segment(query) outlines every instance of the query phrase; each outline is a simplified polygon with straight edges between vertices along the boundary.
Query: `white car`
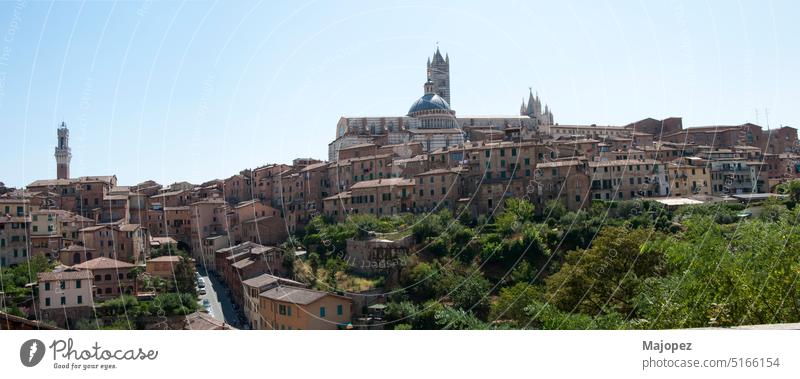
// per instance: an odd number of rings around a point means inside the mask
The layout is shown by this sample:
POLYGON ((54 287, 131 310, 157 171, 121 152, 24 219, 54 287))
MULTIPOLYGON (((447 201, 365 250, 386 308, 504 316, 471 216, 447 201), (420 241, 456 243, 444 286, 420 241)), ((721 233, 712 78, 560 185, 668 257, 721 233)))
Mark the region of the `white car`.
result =
POLYGON ((200 288, 199 290, 199 294, 201 295, 205 295, 207 292, 205 288, 200 288))

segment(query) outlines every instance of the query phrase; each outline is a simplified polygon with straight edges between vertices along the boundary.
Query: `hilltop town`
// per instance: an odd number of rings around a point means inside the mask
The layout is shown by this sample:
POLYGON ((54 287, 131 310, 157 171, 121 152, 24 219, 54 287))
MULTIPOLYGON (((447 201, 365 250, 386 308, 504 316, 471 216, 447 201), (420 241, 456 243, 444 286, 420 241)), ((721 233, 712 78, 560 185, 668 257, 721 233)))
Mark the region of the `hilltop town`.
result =
MULTIPOLYGON (((515 115, 503 116, 462 116, 455 112, 450 87, 450 57, 437 49, 427 63, 423 92, 403 116, 347 116, 337 121, 326 159, 298 158, 289 163, 270 163, 197 184, 187 182, 120 184, 114 174, 72 176, 69 126, 63 122, 56 128, 56 178, 37 180, 20 189, 2 188, 0 196, 0 262, 4 272, 0 306, 5 327, 32 328, 219 329, 345 329, 537 327, 634 327, 634 318, 644 327, 725 325, 721 315, 734 319, 735 308, 701 309, 715 316, 655 325, 643 305, 613 292, 597 294, 601 305, 587 303, 590 299, 566 299, 552 289, 576 279, 562 270, 580 267, 579 253, 591 258, 606 243, 624 253, 631 240, 660 241, 670 235, 688 236, 694 228, 718 229, 720 242, 729 238, 728 224, 756 217, 767 226, 786 221, 796 199, 789 190, 800 177, 800 148, 795 127, 766 128, 757 124, 685 126, 681 117, 646 118, 623 125, 571 125, 558 123, 552 108, 530 89, 515 115), (517 309, 508 299, 526 298, 525 308, 517 309)), ((631 261, 650 265, 636 273, 641 277, 668 278, 666 257, 631 261)), ((604 271, 601 276, 616 284, 623 280, 604 271)), ((664 254, 674 250, 647 245, 664 254)), ((648 250, 637 244, 631 252, 648 250)), ((642 290, 637 281, 630 293, 642 290)))

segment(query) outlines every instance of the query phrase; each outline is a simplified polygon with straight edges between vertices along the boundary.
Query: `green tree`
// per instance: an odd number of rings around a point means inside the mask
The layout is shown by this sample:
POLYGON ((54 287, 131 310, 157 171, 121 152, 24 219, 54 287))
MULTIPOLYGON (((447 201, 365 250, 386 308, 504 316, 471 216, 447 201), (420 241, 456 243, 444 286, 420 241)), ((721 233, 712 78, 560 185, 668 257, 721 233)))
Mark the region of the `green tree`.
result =
POLYGON ((476 330, 489 329, 490 325, 476 317, 471 312, 460 309, 445 306, 437 312, 435 314, 436 325, 442 329, 463 330, 476 330))
POLYGON ((518 283, 510 287, 501 288, 498 298, 492 303, 491 308, 490 319, 499 321, 504 320, 508 321, 515 327, 520 328, 525 327, 531 323, 533 319, 526 311, 527 307, 536 301, 540 301, 543 297, 540 289, 526 283, 518 283))
POLYGON ((181 255, 180 259, 175 266, 175 279, 176 291, 183 294, 187 294, 196 297, 196 277, 194 263, 187 255, 181 255))
POLYGON ((782 194, 788 195, 790 203, 792 208, 800 201, 800 180, 792 180, 781 184, 778 187, 778 192, 782 194))
POLYGON ((761 220, 741 221, 734 227, 715 223, 710 217, 703 216, 684 220, 686 230, 681 239, 671 239, 666 252, 673 274, 662 278, 651 278, 645 282, 636 300, 643 328, 678 328, 744 325, 789 322, 796 322, 800 317, 800 305, 798 301, 797 280, 800 269, 800 233, 786 218, 776 222, 766 222, 761 220))
POLYGON ((659 249, 659 236, 651 230, 639 229, 630 229, 623 227, 606 227, 602 231, 589 249, 572 251, 565 257, 565 263, 560 270, 545 280, 547 289, 547 299, 560 309, 569 312, 574 310, 591 315, 613 311, 626 314, 633 310, 633 298, 640 283, 646 278, 661 274, 665 269, 664 255, 659 249))

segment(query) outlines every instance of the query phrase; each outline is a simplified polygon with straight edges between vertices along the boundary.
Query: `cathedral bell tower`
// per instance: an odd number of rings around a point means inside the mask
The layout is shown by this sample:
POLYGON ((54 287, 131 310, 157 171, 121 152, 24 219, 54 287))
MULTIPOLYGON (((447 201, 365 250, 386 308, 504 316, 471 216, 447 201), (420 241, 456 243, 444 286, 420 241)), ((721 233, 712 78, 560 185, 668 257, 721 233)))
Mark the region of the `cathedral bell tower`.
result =
POLYGON ((450 92, 449 58, 447 54, 443 57, 438 47, 438 45, 432 60, 429 57, 427 65, 427 79, 434 84, 434 93, 443 98, 452 106, 450 92))
POLYGON ((57 164, 57 179, 69 179, 70 172, 69 169, 71 157, 71 150, 69 146, 69 131, 65 122, 62 121, 57 131, 58 141, 55 151, 55 156, 57 164))

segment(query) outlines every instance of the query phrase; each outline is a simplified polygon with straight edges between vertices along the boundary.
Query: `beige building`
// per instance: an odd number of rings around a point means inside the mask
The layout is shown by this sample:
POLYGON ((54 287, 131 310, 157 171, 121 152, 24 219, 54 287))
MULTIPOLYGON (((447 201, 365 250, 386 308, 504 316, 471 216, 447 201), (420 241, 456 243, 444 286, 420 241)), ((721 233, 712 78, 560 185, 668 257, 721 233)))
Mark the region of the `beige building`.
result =
POLYGON ((146 272, 152 276, 158 277, 166 280, 171 279, 174 277, 176 266, 180 261, 182 257, 175 255, 165 255, 155 258, 147 259, 146 264, 146 272))
POLYGON ((242 281, 243 291, 243 309, 252 329, 265 329, 265 323, 262 319, 260 311, 260 294, 268 290, 277 286, 290 286, 304 288, 308 286, 306 284, 283 278, 265 273, 255 277, 242 281))
POLYGON ((90 271, 62 266, 51 272, 38 273, 38 285, 39 307, 41 311, 41 319, 55 321, 58 325, 63 327, 70 323, 92 315, 93 299, 93 288, 92 275, 90 271))
POLYGON ((548 162, 538 164, 535 177, 526 188, 529 196, 537 202, 537 211, 543 210, 547 202, 553 200, 561 201, 569 210, 577 210, 589 203, 590 178, 586 161, 575 159, 567 159, 548 162))
POLYGON ((137 281, 133 271, 134 265, 129 263, 120 261, 105 257, 99 257, 74 266, 72 268, 86 271, 90 271, 93 277, 93 288, 95 295, 95 299, 107 299, 117 297, 125 294, 134 296, 137 292, 137 281))
POLYGON ((704 195, 708 196, 712 194, 710 169, 704 165, 698 166, 691 165, 682 160, 668 163, 667 165, 669 184, 669 196, 676 197, 689 197, 695 195, 704 195))
POLYGON ((669 182, 667 178, 668 173, 665 164, 655 160, 621 160, 594 162, 587 162, 590 169, 592 200, 629 200, 642 197, 653 197, 666 196, 669 192, 669 182))
POLYGON ((18 264, 25 262, 29 259, 30 243, 28 235, 29 222, 29 218, 25 216, 15 216, 8 215, 0 217, 0 267, 5 267, 18 264))
POLYGON ((467 170, 459 168, 451 169, 439 169, 431 170, 415 175, 414 179, 416 183, 412 208, 417 212, 428 212, 443 209, 449 209, 454 208, 457 202, 463 194, 462 190, 464 186, 462 174, 467 170))
POLYGON ((192 257, 198 261, 202 260, 204 251, 203 245, 204 241, 207 237, 214 236, 226 235, 228 231, 228 220, 226 220, 228 207, 226 203, 220 198, 211 198, 192 203, 190 207, 191 221, 191 231, 190 236, 192 257))
POLYGON ((277 286, 261 293, 259 297, 260 303, 259 309, 261 316, 261 329, 298 330, 332 330, 346 328, 351 321, 351 312, 352 300, 347 297, 319 291, 289 286, 277 286))
MULTIPOLYGON (((120 225, 98 225, 85 228, 79 230, 78 241, 89 250, 93 251, 93 257, 106 257, 132 263, 142 262, 149 248, 149 238, 146 231, 140 225, 134 224, 124 224, 120 225)), ((76 264, 73 260, 74 255, 59 257, 63 264, 76 264)))

